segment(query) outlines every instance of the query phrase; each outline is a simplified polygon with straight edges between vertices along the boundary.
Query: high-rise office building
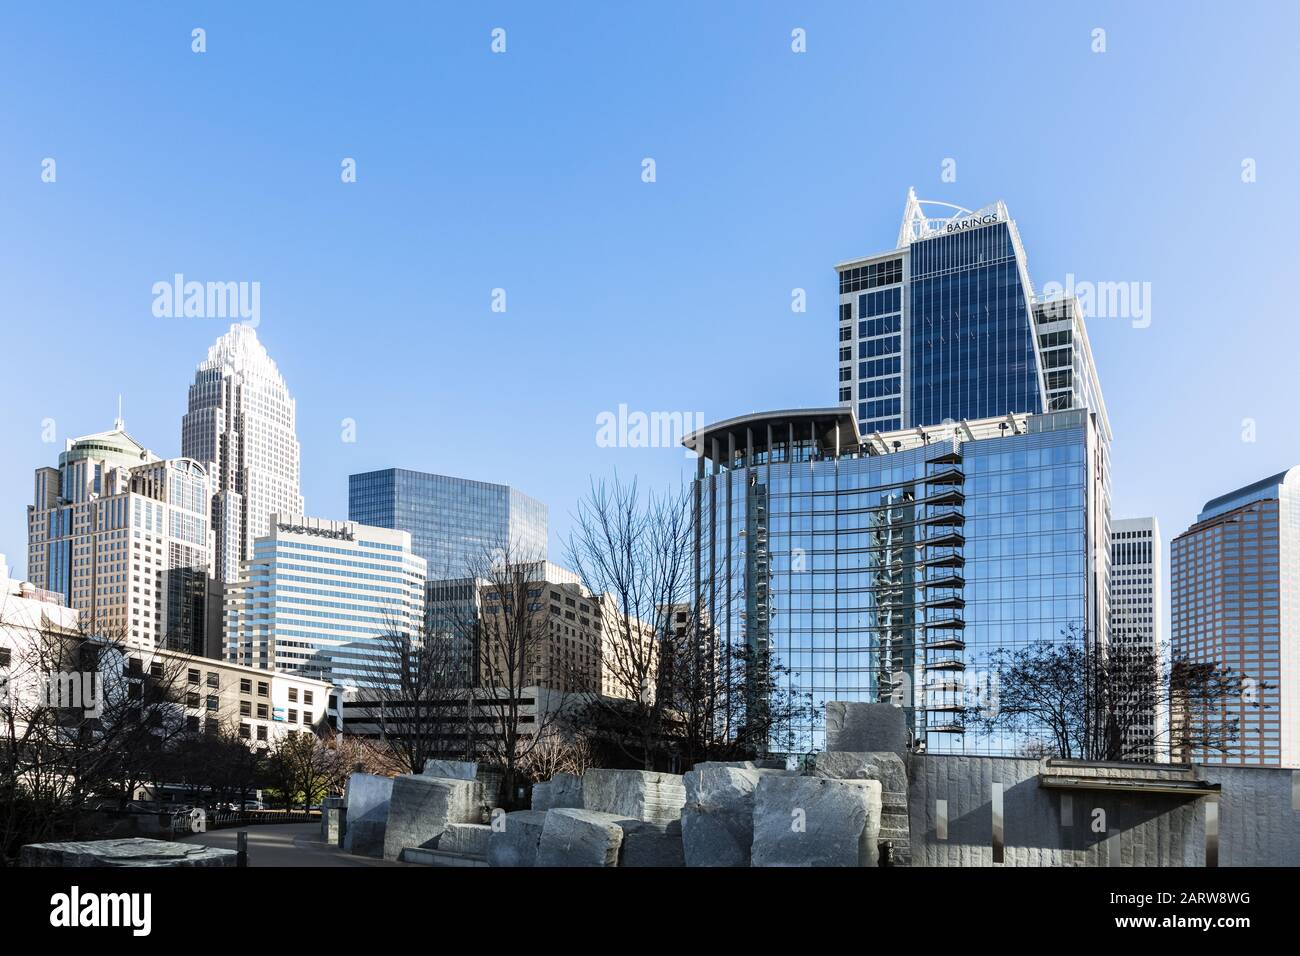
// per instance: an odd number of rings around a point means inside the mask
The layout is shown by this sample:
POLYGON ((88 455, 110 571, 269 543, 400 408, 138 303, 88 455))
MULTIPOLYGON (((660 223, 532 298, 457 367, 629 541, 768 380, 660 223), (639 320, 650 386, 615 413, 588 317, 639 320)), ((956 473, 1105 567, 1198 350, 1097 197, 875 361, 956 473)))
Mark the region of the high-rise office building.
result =
POLYGON ((955 421, 1086 407, 1099 415, 1103 432, 1109 432, 1078 300, 1035 298, 1017 226, 1001 201, 973 212, 950 204, 919 200, 911 189, 895 249, 838 263, 839 292, 838 395, 840 403, 854 411, 862 434, 955 421), (927 215, 933 206, 943 207, 940 215, 927 215))
POLYGON ((396 633, 419 638, 424 623, 425 561, 412 553, 409 533, 303 516, 272 515, 267 534, 258 537, 250 557, 242 562, 237 582, 226 586, 226 659, 236 664, 295 673, 334 684, 371 685, 386 665, 384 635, 396 633))
POLYGON ((817 718, 795 729, 794 741, 773 743, 802 752, 824 748, 824 703, 829 700, 891 702, 904 707, 918 743, 931 751, 1008 754, 1035 752, 1044 739, 1033 731, 975 735, 962 718, 967 706, 986 706, 993 652, 1079 635, 1104 642, 1107 630, 1108 492, 1102 474, 1106 444, 1095 415, 1083 408, 1035 415, 1020 414, 863 436, 850 409, 841 407, 750 415, 711 425, 684 442, 701 454, 694 488, 697 599, 718 640, 729 648, 745 644, 788 669, 789 690, 811 696, 817 718))
MULTIPOLYGON (((1111 646, 1121 646, 1149 652, 1162 678, 1166 675, 1170 659, 1167 637, 1163 623, 1163 604, 1162 545, 1158 522, 1154 517, 1113 520, 1111 524, 1111 588, 1109 641, 1111 646)), ((1140 723, 1122 730, 1127 734, 1126 749, 1132 756, 1153 761, 1165 761, 1168 757, 1168 713, 1159 705, 1152 712, 1144 714, 1140 723)))
POLYGON ((218 582, 235 581, 241 561, 250 556, 255 539, 268 533, 271 514, 301 514, 304 506, 299 483, 300 451, 295 429, 296 406, 277 367, 250 326, 235 324, 209 348, 206 359, 198 365, 194 382, 189 388, 188 409, 182 418, 182 456, 211 464, 214 483, 212 520, 216 538, 215 577, 218 582))
POLYGON ((203 464, 187 458, 161 460, 132 438, 119 418, 111 430, 67 441, 57 466, 36 469, 34 502, 28 509, 28 574, 35 587, 62 594, 69 606, 78 609, 82 627, 90 634, 120 640, 133 647, 160 647, 199 654, 204 649, 212 541, 209 523, 211 477, 203 464))
MULTIPOLYGON (((1174 754, 1174 758, 1209 763, 1300 766, 1300 469, 1295 467, 1209 501, 1190 528, 1173 539, 1171 547, 1171 645, 1174 658, 1228 667, 1244 681, 1243 692, 1226 701, 1208 721, 1234 724, 1241 729, 1224 754, 1213 750, 1174 754)), ((1173 712, 1171 721, 1194 719, 1173 712)))
POLYGON ((462 579, 479 573, 496 550, 508 550, 514 562, 545 560, 547 555, 548 517, 546 505, 508 486, 394 468, 349 476, 349 519, 363 524, 406 531, 411 535, 413 552, 426 560, 430 579, 462 579))

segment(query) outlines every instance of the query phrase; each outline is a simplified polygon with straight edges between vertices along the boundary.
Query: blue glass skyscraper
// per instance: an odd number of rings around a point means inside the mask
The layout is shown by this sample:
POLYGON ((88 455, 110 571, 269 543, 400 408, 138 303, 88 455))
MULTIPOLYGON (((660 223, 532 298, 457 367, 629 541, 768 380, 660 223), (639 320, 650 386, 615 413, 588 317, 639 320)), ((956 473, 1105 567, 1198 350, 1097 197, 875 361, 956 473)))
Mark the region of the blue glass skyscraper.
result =
POLYGON ((496 549, 509 549, 515 561, 546 560, 549 518, 546 505, 508 486, 395 468, 349 476, 349 519, 363 524, 410 532, 413 552, 427 561, 429 581, 470 577, 496 549))
POLYGON ((1086 406, 1060 394, 1086 396, 1087 406, 1105 418, 1082 323, 1072 300, 1050 301, 1035 297, 1018 231, 1001 201, 974 212, 944 203, 925 203, 910 192, 896 249, 839 264, 838 400, 853 410, 863 434, 959 421, 1086 406), (935 205, 945 207, 940 215, 926 215, 935 205))
POLYGON ((1079 303, 1074 297, 1035 297, 1016 226, 1001 201, 977 211, 920 201, 911 191, 895 248, 839 264, 838 407, 756 414, 717 423, 688 436, 686 444, 700 454, 695 490, 696 597, 721 642, 771 656, 796 695, 811 695, 815 717, 769 743, 774 750, 797 753, 824 748, 825 701, 890 702, 905 709, 917 746, 934 751, 1003 754, 1039 753, 1055 744, 1045 729, 1021 725, 979 732, 970 710, 997 707, 997 654, 1078 635, 1095 647, 1108 639, 1110 574, 1109 426, 1079 303))
POLYGON ((1097 476, 1104 444, 1087 410, 1011 416, 887 434, 884 441, 860 435, 848 410, 830 408, 756 414, 717 423, 687 438, 701 453, 695 487, 697 598, 722 643, 770 655, 793 693, 811 696, 816 715, 771 744, 774 750, 798 754, 824 748, 823 706, 829 700, 894 703, 906 710, 916 741, 933 752, 1013 754, 1035 752, 1047 735, 1030 728, 976 735, 966 724, 969 708, 996 706, 995 652, 1058 639, 1067 631, 1096 636, 1105 632, 1108 504, 1097 476))

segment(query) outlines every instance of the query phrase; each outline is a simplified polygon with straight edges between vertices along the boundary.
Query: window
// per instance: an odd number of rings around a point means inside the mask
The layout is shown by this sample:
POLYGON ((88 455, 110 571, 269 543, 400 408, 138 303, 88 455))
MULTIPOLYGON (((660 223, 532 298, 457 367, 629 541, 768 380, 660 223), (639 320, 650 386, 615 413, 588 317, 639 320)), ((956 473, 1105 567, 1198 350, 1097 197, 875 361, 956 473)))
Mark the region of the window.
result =
POLYGON ((241 723, 239 730, 239 737, 246 740, 251 738, 251 729, 249 724, 245 723, 241 723))
POLYGON ((288 690, 288 701, 296 703, 298 698, 298 692, 296 688, 290 687, 288 690))
POLYGON ((220 680, 218 672, 209 672, 206 679, 208 688, 220 689, 220 680))
POLYGON ((252 704, 248 701, 240 701, 240 716, 251 716, 252 712, 252 704))
POLYGON ((214 711, 219 708, 219 698, 215 695, 207 695, 206 702, 207 710, 214 711))
POLYGON ((269 697, 269 687, 268 683, 259 681, 257 692, 259 697, 269 697))
POLYGON ((186 695, 186 706, 189 708, 198 708, 200 705, 200 698, 198 693, 194 692, 188 692, 186 695))
POLYGON ((8 648, 0 648, 0 667, 8 667, 11 662, 11 650, 8 648))
POLYGON ((257 706, 257 717, 260 719, 268 719, 268 705, 259 703, 257 706))
POLYGON ((303 703, 308 706, 312 705, 314 701, 314 694, 310 691, 303 691, 303 703))
POLYGON ((252 684, 251 679, 244 678, 240 680, 240 694, 252 694, 252 684))
POLYGON ((257 728, 257 741, 267 741, 268 738, 267 733, 267 728, 263 725, 259 725, 257 728))
POLYGON ((194 668, 188 669, 188 683, 191 684, 196 685, 200 683, 200 671, 194 668))

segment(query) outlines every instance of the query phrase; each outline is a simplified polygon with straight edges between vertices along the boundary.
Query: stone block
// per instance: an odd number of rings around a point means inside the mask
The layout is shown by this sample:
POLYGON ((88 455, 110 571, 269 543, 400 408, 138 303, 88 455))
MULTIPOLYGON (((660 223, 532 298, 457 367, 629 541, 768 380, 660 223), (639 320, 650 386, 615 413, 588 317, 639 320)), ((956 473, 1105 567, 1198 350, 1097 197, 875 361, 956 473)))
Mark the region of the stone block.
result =
POLYGON ((566 773, 557 773, 550 780, 538 783, 533 786, 532 799, 532 809, 544 811, 555 808, 583 808, 583 779, 577 775, 566 773))
POLYGON ((386 827, 393 785, 393 778, 363 773, 353 773, 348 780, 346 797, 348 816, 344 839, 344 849, 351 854, 375 857, 383 857, 386 827))
POLYGON ((683 810, 682 823, 684 865, 692 867, 749 867, 753 832, 752 808, 749 817, 727 810, 705 808, 689 803, 683 810))
POLYGON ((539 846, 546 815, 543 811, 526 810, 507 813, 497 817, 490 829, 487 857, 490 867, 536 867, 539 846))
POLYGON ((399 860, 405 848, 433 848, 451 823, 477 823, 481 818, 481 789, 477 781, 416 775, 403 775, 394 779, 392 788, 383 846, 383 857, 389 860, 399 860))
POLYGON ((868 867, 877 865, 881 804, 881 784, 874 780, 838 780, 826 778, 767 775, 760 779, 754 795, 754 830, 751 860, 752 866, 837 867, 868 867))
POLYGON ((489 825, 464 823, 451 823, 438 839, 436 846, 438 851, 486 860, 489 842, 492 830, 489 825))
POLYGON ((647 822, 666 823, 679 819, 686 799, 683 776, 650 771, 593 769, 585 773, 582 787, 583 807, 588 810, 647 822))
POLYGON ((893 752, 901 757, 907 753, 908 733, 905 711, 890 704, 875 704, 839 701, 831 701, 826 703, 826 752, 893 752))
POLYGON ((321 816, 321 833, 323 842, 331 846, 342 846, 345 839, 347 810, 345 806, 323 806, 321 816))
POLYGON ((784 775, 784 771, 758 768, 750 761, 736 762, 704 762, 685 774, 684 782, 688 800, 682 816, 684 857, 686 865, 694 867, 749 867, 753 832, 754 792, 760 779, 773 775, 784 775))
POLYGON ((149 868, 182 867, 233 867, 237 865, 237 851, 210 847, 199 844, 166 841, 142 838, 29 844, 22 847, 20 861, 23 867, 145 867, 149 868))
POLYGON ((537 866, 566 867, 617 867, 624 833, 622 825, 627 819, 614 814, 585 809, 558 808, 546 811, 537 860, 537 866))
POLYGON ((477 762, 430 759, 425 762, 422 774, 424 776, 465 780, 472 781, 476 779, 478 768, 477 762))
POLYGON ((618 825, 624 830, 618 863, 622 867, 681 867, 685 865, 683 848, 682 819, 663 824, 634 820, 621 820, 618 825))
POLYGON ((908 803, 909 798, 907 773, 902 760, 897 754, 886 752, 869 753, 823 752, 815 755, 810 770, 812 776, 832 779, 861 780, 878 780, 882 787, 882 804, 879 843, 890 843, 891 866, 910 866, 910 829, 908 803))

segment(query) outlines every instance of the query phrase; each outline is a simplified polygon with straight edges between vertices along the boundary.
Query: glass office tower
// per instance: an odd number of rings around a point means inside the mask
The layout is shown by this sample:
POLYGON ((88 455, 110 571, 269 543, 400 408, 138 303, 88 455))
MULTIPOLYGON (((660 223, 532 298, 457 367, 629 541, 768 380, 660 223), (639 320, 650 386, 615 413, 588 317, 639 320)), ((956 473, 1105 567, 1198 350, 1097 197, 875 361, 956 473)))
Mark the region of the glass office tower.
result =
POLYGON ((1104 442, 1095 416, 1085 410, 969 421, 947 426, 862 436, 850 409, 829 408, 750 415, 712 425, 685 440, 701 454, 694 488, 697 597, 726 645, 748 644, 783 664, 791 691, 811 694, 817 716, 773 748, 800 753, 824 748, 824 702, 831 700, 895 703, 905 708, 918 744, 933 752, 1016 754, 1035 751, 1035 732, 978 736, 964 725, 965 708, 990 704, 989 657, 996 649, 1062 638, 1068 630, 1105 640, 1109 503, 1104 478, 1104 442))
POLYGON ((1046 299, 1034 295, 1018 230, 1001 201, 974 212, 948 204, 922 201, 910 190, 896 249, 839 263, 838 399, 854 412, 863 434, 954 421, 1085 407, 1105 416, 1079 305, 1073 297, 1046 299), (927 215, 927 207, 943 206, 942 215, 927 215))
POLYGON ((546 505, 508 486, 394 468, 349 476, 349 519, 364 524, 410 532, 413 552, 427 561, 429 581, 471 577, 494 549, 511 549, 513 560, 534 561, 547 559, 548 517, 546 505))
MULTIPOLYGON (((1171 636, 1173 657, 1221 665, 1245 679, 1244 693, 1228 701, 1209 719, 1236 723, 1241 729, 1226 754, 1213 751, 1182 754, 1182 758, 1201 763, 1258 764, 1296 767, 1300 765, 1300 633, 1300 473, 1299 466, 1211 500, 1188 530, 1173 539, 1171 551, 1171 636)), ((1177 723, 1188 718, 1175 712, 1170 718, 1177 723)))

